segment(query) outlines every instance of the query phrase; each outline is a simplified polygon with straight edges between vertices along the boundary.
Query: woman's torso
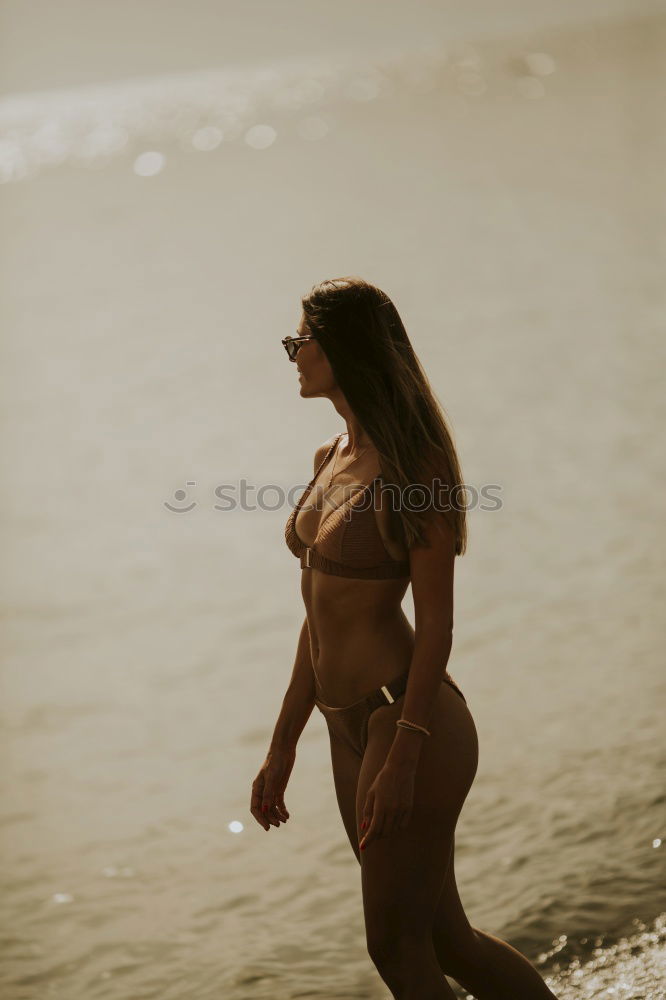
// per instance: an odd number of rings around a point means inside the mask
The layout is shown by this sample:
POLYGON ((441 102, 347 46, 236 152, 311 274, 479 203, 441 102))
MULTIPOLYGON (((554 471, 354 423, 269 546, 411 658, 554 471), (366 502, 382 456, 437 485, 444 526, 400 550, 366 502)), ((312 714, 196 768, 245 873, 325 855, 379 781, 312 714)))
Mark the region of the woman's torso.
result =
MULTIPOLYGON (((409 576, 384 579, 359 579, 335 575, 313 568, 303 568, 301 586, 310 633, 312 659, 317 683, 317 698, 329 705, 349 704, 397 676, 409 666, 414 640, 414 632, 402 609, 402 600, 409 584, 409 576)), ((353 493, 351 487, 371 484, 381 472, 376 451, 371 448, 345 471, 348 460, 338 457, 333 485, 328 488, 337 448, 322 466, 303 507, 297 512, 293 526, 300 540, 308 546, 314 544, 327 520, 353 493)), ((377 500, 372 510, 386 556, 396 561, 409 559, 407 549, 395 536, 388 507, 377 500)))

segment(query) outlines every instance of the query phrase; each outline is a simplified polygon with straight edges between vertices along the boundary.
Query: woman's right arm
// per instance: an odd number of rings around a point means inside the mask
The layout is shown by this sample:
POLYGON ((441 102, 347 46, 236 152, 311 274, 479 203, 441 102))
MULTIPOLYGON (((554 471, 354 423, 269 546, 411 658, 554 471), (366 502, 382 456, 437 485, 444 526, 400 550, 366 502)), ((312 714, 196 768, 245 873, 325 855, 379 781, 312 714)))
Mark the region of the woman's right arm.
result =
POLYGON ((251 803, 250 811, 259 824, 267 831, 272 824, 277 827, 288 820, 289 814, 284 801, 284 794, 295 760, 297 742, 314 708, 315 689, 308 622, 306 618, 301 629, 292 676, 285 695, 266 758, 252 784, 251 803))
POLYGON ((301 628, 294 665, 291 677, 274 730, 269 752, 275 752, 296 747, 299 738, 311 714, 315 704, 315 681, 312 660, 309 628, 306 616, 301 628))

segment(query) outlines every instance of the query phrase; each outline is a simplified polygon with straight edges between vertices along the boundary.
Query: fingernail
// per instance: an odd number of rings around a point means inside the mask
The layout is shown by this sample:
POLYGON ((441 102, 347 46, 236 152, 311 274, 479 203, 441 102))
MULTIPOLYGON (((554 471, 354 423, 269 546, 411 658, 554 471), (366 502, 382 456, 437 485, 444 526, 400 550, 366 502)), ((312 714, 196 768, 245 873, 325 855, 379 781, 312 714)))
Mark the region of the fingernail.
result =
POLYGON ((366 822, 364 819, 361 824, 361 829, 365 829, 366 823, 366 822))
POLYGON ((360 850, 363 851, 366 849, 366 845, 365 844, 361 844, 360 846, 360 850))

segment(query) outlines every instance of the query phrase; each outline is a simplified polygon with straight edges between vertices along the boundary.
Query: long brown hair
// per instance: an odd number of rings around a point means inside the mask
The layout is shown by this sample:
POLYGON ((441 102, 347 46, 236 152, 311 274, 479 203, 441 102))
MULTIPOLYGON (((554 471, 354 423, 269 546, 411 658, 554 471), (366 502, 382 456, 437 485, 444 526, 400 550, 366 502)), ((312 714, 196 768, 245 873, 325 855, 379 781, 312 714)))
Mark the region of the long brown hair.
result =
MULTIPOLYGON (((308 326, 327 356, 337 383, 356 417, 376 448, 380 459, 383 483, 402 492, 413 486, 422 486, 432 492, 432 477, 438 477, 445 489, 436 497, 451 508, 442 512, 455 534, 456 555, 464 554, 467 544, 466 499, 460 464, 444 412, 413 349, 397 310, 387 293, 358 277, 352 276, 318 282, 301 301, 308 326)), ((393 507, 407 547, 424 543, 425 512, 413 509, 418 501, 393 507)))

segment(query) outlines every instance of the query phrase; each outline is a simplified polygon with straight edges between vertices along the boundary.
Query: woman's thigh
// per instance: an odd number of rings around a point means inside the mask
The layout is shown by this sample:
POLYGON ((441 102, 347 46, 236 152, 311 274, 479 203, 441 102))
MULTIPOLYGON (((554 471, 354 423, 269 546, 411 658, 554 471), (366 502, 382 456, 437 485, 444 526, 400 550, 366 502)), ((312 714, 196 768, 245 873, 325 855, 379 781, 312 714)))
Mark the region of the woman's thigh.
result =
MULTIPOLYGON (((448 684, 443 683, 439 689, 429 724, 430 736, 410 735, 423 742, 415 774, 413 808, 408 827, 372 841, 362 855, 362 883, 366 927, 370 936, 389 942, 404 935, 429 933, 432 928, 453 847, 456 822, 476 773, 478 762, 478 739, 472 716, 465 702, 448 684)), ((376 709, 369 718, 367 745, 359 774, 356 798, 356 817, 362 817, 367 792, 386 759, 396 732, 396 720, 402 715, 404 695, 393 703, 376 709)))
POLYGON ((351 845, 357 858, 360 863, 360 852, 359 848, 360 834, 359 825, 360 821, 357 816, 356 806, 357 790, 362 758, 342 739, 333 732, 329 730, 331 757, 336 796, 343 823, 351 845))

